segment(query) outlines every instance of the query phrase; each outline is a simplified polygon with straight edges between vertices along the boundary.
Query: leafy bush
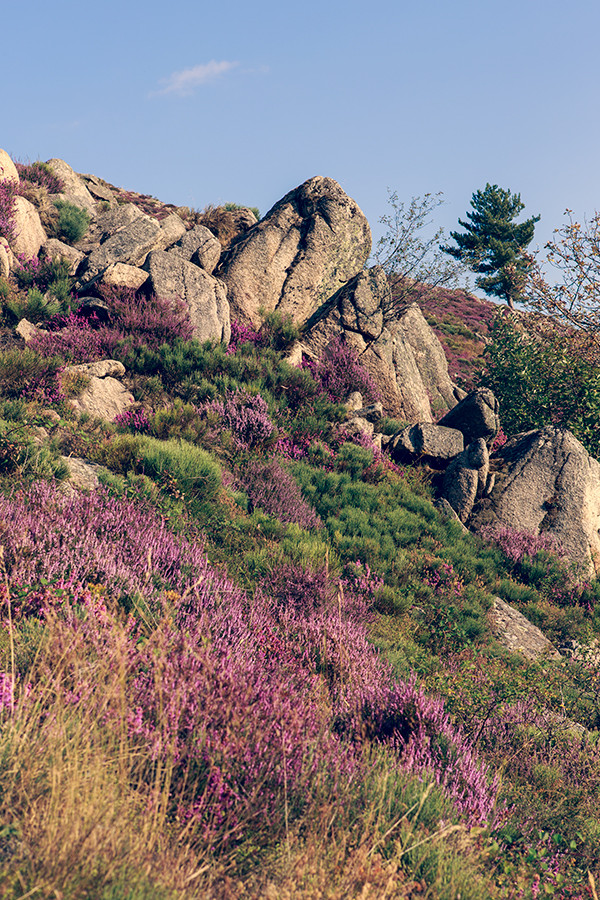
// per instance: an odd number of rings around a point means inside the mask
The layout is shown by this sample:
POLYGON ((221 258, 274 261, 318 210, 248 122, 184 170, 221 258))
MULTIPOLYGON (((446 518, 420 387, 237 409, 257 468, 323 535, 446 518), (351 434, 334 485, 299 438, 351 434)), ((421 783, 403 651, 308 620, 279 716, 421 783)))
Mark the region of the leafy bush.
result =
POLYGON ((518 327, 510 318, 498 315, 492 329, 493 344, 486 348, 484 369, 479 384, 490 388, 499 400, 504 431, 509 435, 550 425, 569 429, 583 444, 592 456, 600 457, 600 367, 587 360, 569 335, 551 328, 540 330, 540 325, 533 320, 531 326, 518 327))
POLYGON ((61 399, 58 377, 62 361, 59 357, 44 358, 32 349, 27 347, 22 350, 10 350, 0 353, 0 389, 3 396, 12 399, 20 397, 50 396, 56 393, 56 399, 61 399))
POLYGON ((81 240, 85 234, 89 226, 90 218, 89 214, 83 209, 67 201, 55 201, 55 206, 58 211, 58 219, 56 225, 57 236, 69 244, 74 244, 81 240))
POLYGON ((37 288, 30 288, 27 293, 26 297, 20 297, 10 300, 6 303, 6 307, 13 315, 17 321, 26 318, 34 323, 46 320, 51 318, 59 313, 61 309, 61 304, 55 299, 49 297, 45 297, 37 288))

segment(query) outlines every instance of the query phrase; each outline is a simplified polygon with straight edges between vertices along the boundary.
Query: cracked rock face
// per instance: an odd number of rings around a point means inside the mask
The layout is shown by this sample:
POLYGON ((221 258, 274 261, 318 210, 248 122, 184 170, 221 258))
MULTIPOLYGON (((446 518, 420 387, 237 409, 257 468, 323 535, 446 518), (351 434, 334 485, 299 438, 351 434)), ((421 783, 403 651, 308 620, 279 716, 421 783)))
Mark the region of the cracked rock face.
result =
POLYGON ((488 497, 484 497, 475 504, 470 524, 475 531, 486 525, 502 525, 536 534, 547 531, 555 536, 568 557, 591 572, 600 570, 600 463, 591 457, 579 441, 569 431, 550 427, 514 436, 491 457, 490 468, 495 474, 494 485, 488 497))
POLYGON ((294 322, 303 323, 342 285, 362 270, 371 250, 371 233, 368 221, 358 206, 333 179, 318 176, 310 179, 283 197, 267 214, 262 221, 251 228, 223 256, 218 275, 226 284, 233 316, 258 327, 262 321, 261 309, 266 313, 276 310, 285 315, 291 315, 294 322))

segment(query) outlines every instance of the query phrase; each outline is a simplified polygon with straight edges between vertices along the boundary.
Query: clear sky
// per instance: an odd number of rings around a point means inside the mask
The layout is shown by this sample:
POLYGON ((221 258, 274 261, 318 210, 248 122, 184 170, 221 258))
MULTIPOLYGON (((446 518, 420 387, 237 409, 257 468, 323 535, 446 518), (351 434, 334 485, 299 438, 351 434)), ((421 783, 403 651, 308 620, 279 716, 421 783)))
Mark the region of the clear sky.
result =
POLYGON ((542 214, 534 242, 544 244, 570 207, 580 219, 600 208, 600 67, 598 63, 599 0, 374 0, 371 4, 349 0, 267 0, 212 2, 201 0, 105 0, 95 3, 56 0, 52 3, 4 3, 0 14, 2 86, 0 146, 20 161, 61 157, 77 171, 95 174, 116 185, 154 195, 163 201, 202 208, 207 204, 231 201, 258 207, 263 215, 282 195, 315 174, 333 177, 361 205, 378 237, 378 218, 387 212, 387 188, 397 191, 400 199, 443 190, 446 203, 436 214, 435 224, 451 231, 466 213, 472 193, 489 182, 522 194, 526 215, 542 214))

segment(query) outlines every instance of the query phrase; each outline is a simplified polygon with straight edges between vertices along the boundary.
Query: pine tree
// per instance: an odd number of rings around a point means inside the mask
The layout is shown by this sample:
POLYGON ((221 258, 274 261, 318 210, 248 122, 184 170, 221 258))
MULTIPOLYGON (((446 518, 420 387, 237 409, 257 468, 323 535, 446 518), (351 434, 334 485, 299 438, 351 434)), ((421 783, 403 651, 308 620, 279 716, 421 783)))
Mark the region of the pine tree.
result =
POLYGON ((521 296, 532 260, 525 250, 533 238, 535 225, 540 219, 539 214, 517 225, 514 220, 524 208, 520 195, 488 183, 483 191, 479 190, 472 195, 471 204, 473 211, 467 213, 467 221, 459 220, 459 224, 466 232, 451 232, 450 236, 458 246, 441 246, 442 250, 465 264, 473 271, 481 274, 476 279, 475 284, 488 294, 505 300, 512 309, 521 296))

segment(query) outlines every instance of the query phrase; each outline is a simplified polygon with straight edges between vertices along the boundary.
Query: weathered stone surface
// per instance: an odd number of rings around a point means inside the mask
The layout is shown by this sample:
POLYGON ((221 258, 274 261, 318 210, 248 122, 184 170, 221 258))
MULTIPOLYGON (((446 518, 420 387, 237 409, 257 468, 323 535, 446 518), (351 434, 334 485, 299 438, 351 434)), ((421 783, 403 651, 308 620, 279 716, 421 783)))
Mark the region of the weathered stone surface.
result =
POLYGON ((135 402, 132 394, 117 380, 109 376, 101 378, 92 376, 88 385, 80 395, 69 401, 73 408, 79 412, 86 412, 98 418, 113 422, 116 417, 130 407, 135 402))
POLYGON ((330 178, 314 177, 290 192, 271 209, 263 219, 235 242, 222 258, 218 276, 226 283, 233 315, 258 327, 262 320, 259 308, 267 312, 275 310, 291 315, 295 322, 302 323, 343 284, 362 269, 371 250, 371 232, 366 218, 356 203, 346 195, 338 183, 330 178))
POLYGON ((98 473, 103 471, 103 467, 80 458, 73 457, 61 456, 61 459, 66 466, 69 472, 69 483, 72 488, 80 490, 95 490, 100 484, 98 473))
POLYGON ((29 343, 30 341, 41 333, 41 329, 39 329, 33 324, 23 317, 19 322, 16 328, 16 333, 20 335, 26 343, 29 343))
POLYGON ((378 423, 384 416, 383 405, 379 401, 364 407, 362 405, 362 397, 361 400, 361 405, 356 408, 355 415, 361 417, 374 424, 378 423))
POLYGON ((10 180, 20 184, 20 179, 15 164, 7 152, 0 148, 0 181, 10 180))
POLYGON ((134 204, 128 203, 107 211, 100 214, 91 222, 87 232, 83 239, 78 245, 78 249, 89 252, 114 235, 130 226, 135 220, 140 218, 145 214, 134 204))
POLYGON ((117 206, 117 201, 115 195, 112 190, 97 177, 90 174, 81 174, 80 176, 88 190, 95 200, 99 200, 108 203, 112 206, 117 206))
POLYGON ((592 571, 600 569, 600 463, 591 457, 579 441, 568 431, 550 426, 543 429, 529 432, 511 437, 491 458, 490 466, 495 470, 495 483, 488 497, 483 497, 475 506, 470 525, 476 530, 485 525, 505 525, 535 534, 548 531, 555 536, 568 557, 592 571))
POLYGON ((117 360, 106 359, 95 362, 74 365, 66 368, 64 372, 77 372, 92 377, 103 378, 109 376, 120 377, 124 375, 126 370, 123 364, 117 360))
POLYGON ((63 160, 56 158, 52 158, 46 162, 58 177, 63 181, 64 187, 63 191, 59 194, 51 195, 52 200, 65 200, 85 210, 92 218, 96 213, 96 202, 88 190, 82 178, 63 160))
POLYGON ((154 249, 165 249, 172 246, 187 233, 185 226, 181 218, 176 213, 172 213, 160 221, 160 230, 154 249))
POLYGON ((497 640, 510 651, 519 653, 528 660, 536 660, 544 657, 550 659, 561 660, 560 653, 541 631, 517 610, 498 597, 494 597, 493 605, 488 615, 490 627, 497 640))
POLYGON ((432 410, 436 413, 446 409, 451 409, 467 395, 450 380, 446 356, 439 340, 427 322, 419 306, 415 303, 411 303, 398 315, 398 326, 403 332, 413 352, 417 366, 426 390, 431 400, 432 410))
MULTIPOLYGON (((0 247, 2 247, 4 251, 4 255, 8 265, 8 271, 10 272, 14 266, 15 262, 15 258, 10 247, 6 238, 4 237, 0 237, 0 247)), ((4 277, 8 277, 7 273, 4 277)))
POLYGON ((12 243, 11 248, 14 254, 24 254, 28 259, 37 256, 41 246, 47 241, 47 236, 41 223, 39 215, 35 207, 25 197, 17 196, 14 202, 14 219, 16 236, 12 243))
POLYGON ((146 282, 149 276, 147 272, 139 268, 121 263, 115 263, 107 268, 102 275, 101 282, 106 285, 127 288, 136 291, 146 282))
POLYGON ((162 298, 181 299, 188 305, 195 336, 201 341, 212 340, 228 342, 231 336, 230 313, 225 286, 218 280, 197 266, 185 260, 175 253, 162 251, 154 251, 149 254, 144 269, 150 274, 150 286, 154 293, 162 298))
POLYGON ((468 534, 468 530, 459 518, 456 512, 447 500, 443 497, 434 501, 434 505, 440 515, 446 520, 452 521, 461 527, 463 533, 468 534))
POLYGON ((70 262, 69 275, 75 275, 78 267, 84 257, 84 253, 74 247, 63 242, 55 238, 51 238, 44 243, 40 250, 39 255, 41 259, 51 260, 66 259, 70 262))
POLYGON ((445 472, 443 484, 443 494, 457 514, 461 522, 465 523, 471 514, 477 497, 483 495, 488 487, 489 457, 487 446, 483 438, 478 438, 467 446, 450 464, 445 472))
POLYGON ((435 468, 444 468, 448 462, 462 452, 464 445, 462 433, 456 430, 432 424, 421 423, 405 428, 393 437, 387 448, 394 461, 400 464, 407 464, 419 461, 424 462, 435 468))
POLYGON ((82 284, 88 284, 114 263, 123 263, 134 267, 142 266, 148 254, 153 248, 160 230, 158 222, 149 216, 141 215, 109 237, 83 261, 78 270, 78 278, 82 284))
POLYGON ((207 227, 201 225, 197 225, 184 235, 171 250, 171 252, 178 253, 182 258, 199 266, 209 273, 213 273, 220 259, 222 250, 220 242, 207 227))
POLYGON ((479 388, 465 397, 439 421, 439 424, 463 431, 466 445, 481 437, 490 445, 500 428, 499 411, 499 404, 492 391, 486 388, 479 388))

